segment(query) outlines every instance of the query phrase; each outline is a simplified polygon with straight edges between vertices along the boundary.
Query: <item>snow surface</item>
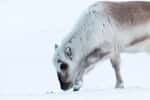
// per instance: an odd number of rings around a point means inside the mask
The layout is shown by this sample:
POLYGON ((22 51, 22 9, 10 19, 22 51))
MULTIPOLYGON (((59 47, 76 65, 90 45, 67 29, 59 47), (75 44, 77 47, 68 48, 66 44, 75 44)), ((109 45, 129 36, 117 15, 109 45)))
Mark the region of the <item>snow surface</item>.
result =
POLYGON ((62 39, 68 34, 73 25, 76 21, 83 10, 96 1, 97 0, 32 0, 0 0, 0 100, 57 100, 61 99, 82 100, 89 100, 93 99, 95 100, 99 99, 104 100, 150 100, 150 62, 150 54, 143 53, 137 54, 122 54, 122 70, 123 77, 125 84, 125 89, 114 89, 115 79, 114 72, 109 61, 99 62, 94 70, 85 76, 83 88, 78 92, 74 92, 70 91, 64 92, 59 89, 59 84, 57 80, 55 69, 52 63, 52 57, 54 50, 54 44, 57 43, 59 44, 62 39))

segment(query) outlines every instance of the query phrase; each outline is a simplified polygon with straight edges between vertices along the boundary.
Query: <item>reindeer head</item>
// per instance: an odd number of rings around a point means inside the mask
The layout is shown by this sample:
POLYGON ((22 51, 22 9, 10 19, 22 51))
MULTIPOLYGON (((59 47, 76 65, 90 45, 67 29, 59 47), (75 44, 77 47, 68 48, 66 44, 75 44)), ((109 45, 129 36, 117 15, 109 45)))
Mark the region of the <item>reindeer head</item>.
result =
POLYGON ((73 84, 75 76, 75 69, 74 60, 74 56, 72 48, 69 46, 64 47, 60 46, 60 47, 57 45, 55 45, 55 52, 54 57, 53 61, 54 59, 54 64, 56 68, 57 72, 58 79, 60 84, 61 89, 63 90, 67 90, 73 87, 73 84))

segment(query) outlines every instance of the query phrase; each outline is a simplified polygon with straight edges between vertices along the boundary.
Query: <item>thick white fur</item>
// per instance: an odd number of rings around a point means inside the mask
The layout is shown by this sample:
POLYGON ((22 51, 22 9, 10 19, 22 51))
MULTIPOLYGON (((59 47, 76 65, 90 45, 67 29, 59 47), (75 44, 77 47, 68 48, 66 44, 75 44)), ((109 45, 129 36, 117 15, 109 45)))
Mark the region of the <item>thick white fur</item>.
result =
MULTIPOLYGON (((81 82, 77 82, 82 80, 83 75, 89 67, 87 68, 85 67, 85 63, 83 59, 93 50, 96 48, 101 48, 102 52, 110 52, 102 59, 107 58, 111 58, 109 59, 116 58, 113 56, 119 55, 121 51, 122 52, 130 52, 145 51, 149 52, 150 48, 150 41, 148 40, 142 42, 132 46, 128 45, 128 44, 136 38, 137 38, 144 35, 150 35, 150 23, 148 22, 146 23, 128 27, 129 26, 123 26, 118 24, 111 16, 104 12, 107 8, 107 6, 103 3, 96 3, 88 8, 83 14, 74 28, 71 32, 69 36, 68 36, 63 40, 61 45, 57 48, 54 57, 54 61, 57 71, 57 72, 61 72, 59 65, 57 62, 58 58, 65 62, 69 65, 69 69, 68 73, 69 73, 68 81, 69 81, 73 82, 74 86, 74 88, 80 88, 81 82), (70 60, 65 56, 64 51, 66 47, 70 47, 72 50, 73 55, 73 59, 71 60, 70 60)), ((91 60, 96 59, 96 61, 91 61, 89 65, 96 63, 98 58, 89 59, 91 58, 88 59, 91 60)))

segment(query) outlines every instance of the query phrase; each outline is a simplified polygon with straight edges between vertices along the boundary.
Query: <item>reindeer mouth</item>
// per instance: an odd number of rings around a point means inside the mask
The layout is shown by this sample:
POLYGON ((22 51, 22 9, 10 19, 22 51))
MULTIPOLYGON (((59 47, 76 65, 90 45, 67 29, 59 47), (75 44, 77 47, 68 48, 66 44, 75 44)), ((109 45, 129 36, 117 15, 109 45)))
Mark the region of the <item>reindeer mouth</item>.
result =
POLYGON ((58 74, 58 79, 60 84, 60 88, 65 91, 70 89, 70 87, 71 89, 73 85, 72 82, 68 81, 67 82, 63 80, 60 74, 58 74))
POLYGON ((70 82, 65 82, 67 83, 63 82, 60 82, 60 85, 61 89, 65 91, 68 90, 72 87, 72 83, 70 82))

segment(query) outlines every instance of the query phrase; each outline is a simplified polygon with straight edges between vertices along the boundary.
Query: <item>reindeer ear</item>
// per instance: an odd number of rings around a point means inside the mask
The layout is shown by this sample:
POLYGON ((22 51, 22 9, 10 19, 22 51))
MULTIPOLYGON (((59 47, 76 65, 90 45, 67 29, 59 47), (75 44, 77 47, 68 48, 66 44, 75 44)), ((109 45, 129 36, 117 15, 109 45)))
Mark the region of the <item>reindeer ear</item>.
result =
POLYGON ((55 50, 59 47, 58 46, 56 43, 54 46, 55 50))

